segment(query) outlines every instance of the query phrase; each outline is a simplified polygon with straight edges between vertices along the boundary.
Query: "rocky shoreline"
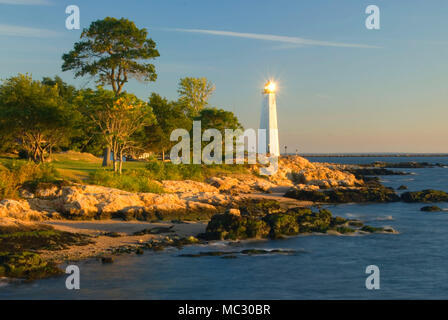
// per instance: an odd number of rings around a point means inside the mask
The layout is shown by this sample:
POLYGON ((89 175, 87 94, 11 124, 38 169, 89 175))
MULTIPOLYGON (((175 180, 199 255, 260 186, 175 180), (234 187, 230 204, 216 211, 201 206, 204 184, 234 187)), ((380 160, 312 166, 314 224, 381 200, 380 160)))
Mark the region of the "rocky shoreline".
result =
POLYGON ((69 183, 44 183, 20 190, 21 199, 5 199, 0 201, 0 276, 33 279, 59 274, 58 264, 63 262, 91 258, 98 258, 104 263, 110 263, 117 254, 143 254, 145 250, 160 251, 167 247, 177 247, 217 240, 276 239, 303 234, 324 233, 332 235, 382 233, 394 234, 398 232, 390 228, 376 228, 365 225, 360 221, 335 217, 326 209, 314 209, 310 207, 324 203, 370 202, 391 202, 395 201, 418 202, 448 201, 448 194, 438 191, 406 192, 399 196, 392 189, 382 186, 377 179, 364 176, 368 174, 402 174, 398 172, 329 164, 312 163, 303 158, 289 156, 280 159, 278 172, 274 176, 261 177, 256 174, 235 174, 212 177, 203 182, 193 181, 160 181, 164 194, 134 193, 106 187, 69 183))

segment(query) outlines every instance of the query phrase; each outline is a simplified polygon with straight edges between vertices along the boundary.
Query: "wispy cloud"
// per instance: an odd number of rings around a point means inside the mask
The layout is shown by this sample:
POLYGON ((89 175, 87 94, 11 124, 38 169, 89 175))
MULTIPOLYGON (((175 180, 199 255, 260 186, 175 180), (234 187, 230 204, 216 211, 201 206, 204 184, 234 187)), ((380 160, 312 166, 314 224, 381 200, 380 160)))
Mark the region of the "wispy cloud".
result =
POLYGON ((51 5, 52 3, 48 0, 0 0, 0 4, 19 5, 51 5))
POLYGON ((359 48, 380 48, 376 46, 361 44, 345 43, 328 41, 324 41, 309 39, 298 37, 285 36, 268 34, 248 33, 235 32, 231 31, 210 30, 204 29, 183 29, 178 28, 174 29, 164 29, 170 31, 193 33, 205 34, 219 36, 223 36, 241 38, 245 38, 258 40, 278 42, 298 46, 317 46, 336 47, 359 48))
POLYGON ((0 36, 26 37, 36 37, 40 38, 55 37, 60 35, 59 33, 51 30, 19 26, 12 25, 0 24, 0 36))

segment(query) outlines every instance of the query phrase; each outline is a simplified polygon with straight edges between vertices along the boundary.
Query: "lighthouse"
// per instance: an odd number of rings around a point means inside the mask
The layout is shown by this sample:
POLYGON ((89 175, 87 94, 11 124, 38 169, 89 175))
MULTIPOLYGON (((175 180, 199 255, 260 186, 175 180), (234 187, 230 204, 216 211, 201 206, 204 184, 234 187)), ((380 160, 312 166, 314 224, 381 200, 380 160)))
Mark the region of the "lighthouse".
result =
POLYGON ((269 153, 272 156, 280 156, 278 129, 277 120, 276 97, 275 93, 276 91, 276 84, 272 81, 268 81, 265 86, 263 90, 263 99, 261 112, 260 129, 264 129, 266 133, 265 137, 259 138, 258 149, 258 153, 263 154, 269 153))

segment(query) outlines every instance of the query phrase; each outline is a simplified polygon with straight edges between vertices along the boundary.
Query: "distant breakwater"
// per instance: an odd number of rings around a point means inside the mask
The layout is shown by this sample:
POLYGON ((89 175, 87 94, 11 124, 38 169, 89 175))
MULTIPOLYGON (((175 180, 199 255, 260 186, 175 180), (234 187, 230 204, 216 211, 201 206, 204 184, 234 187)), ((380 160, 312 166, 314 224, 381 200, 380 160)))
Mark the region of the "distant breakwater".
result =
MULTIPOLYGON (((448 157, 448 154, 432 154, 424 153, 426 154, 421 154, 415 153, 417 154, 301 154, 301 156, 306 158, 309 157, 335 157, 339 158, 352 157, 448 157)), ((289 155, 296 155, 294 154, 286 154, 289 155)))

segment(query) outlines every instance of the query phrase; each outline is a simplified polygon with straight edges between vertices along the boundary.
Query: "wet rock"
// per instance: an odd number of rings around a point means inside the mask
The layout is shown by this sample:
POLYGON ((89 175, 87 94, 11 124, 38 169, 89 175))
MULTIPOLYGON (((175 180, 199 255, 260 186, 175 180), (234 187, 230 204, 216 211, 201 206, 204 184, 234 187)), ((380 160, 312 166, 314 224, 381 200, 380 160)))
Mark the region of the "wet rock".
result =
POLYGON ((101 262, 104 264, 110 264, 114 262, 114 258, 113 257, 109 257, 109 256, 107 257, 101 257, 101 262))
POLYGON ((349 172, 353 174, 359 179, 363 179, 364 176, 375 176, 394 175, 409 175, 410 173, 403 172, 399 171, 395 171, 383 168, 353 168, 346 170, 349 172))
POLYGON ((232 240, 254 238, 266 238, 269 233, 269 228, 265 221, 255 217, 245 216, 239 216, 228 214, 219 214, 213 216, 206 229, 206 233, 200 236, 206 240, 222 240, 227 239, 232 240))
POLYGON ((63 272, 54 263, 50 263, 41 258, 38 254, 26 251, 19 253, 10 253, 0 252, 0 277, 19 278, 30 280, 39 279, 60 274, 63 272))
POLYGON ((448 200, 448 193, 447 193, 443 191, 436 190, 429 189, 425 190, 416 192, 406 192, 401 195, 401 199, 405 202, 413 203, 416 202, 447 202, 448 200))
POLYGON ((365 166, 370 166, 382 168, 410 168, 414 169, 423 168, 430 168, 434 166, 434 165, 427 162, 398 162, 400 163, 388 162, 377 161, 372 164, 365 166))
POLYGON ((443 211, 440 207, 436 206, 425 206, 421 208, 420 211, 427 212, 438 212, 443 211))
POLYGON ((354 203, 371 202, 395 202, 400 200, 400 197, 392 189, 384 187, 380 188, 365 188, 341 188, 329 190, 317 191, 311 191, 295 189, 295 188, 289 190, 284 196, 295 199, 309 201, 325 203, 349 203, 356 202, 354 203))
POLYGON ((144 229, 140 231, 134 232, 133 235, 140 236, 138 235, 153 234, 161 234, 170 233, 174 232, 173 227, 174 229, 174 225, 167 227, 157 227, 144 229))
POLYGON ((123 235, 117 232, 106 232, 102 234, 104 236, 111 237, 115 238, 120 237, 123 235))
POLYGON ((406 190, 409 188, 407 186, 403 185, 400 186, 396 189, 399 190, 406 190))

